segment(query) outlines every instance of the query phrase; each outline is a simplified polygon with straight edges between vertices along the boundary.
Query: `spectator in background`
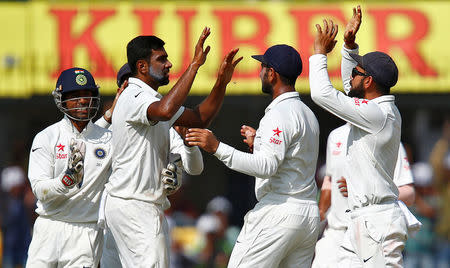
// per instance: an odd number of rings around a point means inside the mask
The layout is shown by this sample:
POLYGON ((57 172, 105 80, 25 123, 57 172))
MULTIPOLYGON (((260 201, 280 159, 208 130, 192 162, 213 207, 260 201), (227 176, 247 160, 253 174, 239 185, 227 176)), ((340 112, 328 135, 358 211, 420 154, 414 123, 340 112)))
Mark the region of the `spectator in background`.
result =
POLYGON ((217 196, 211 200, 208 204, 206 209, 208 213, 216 216, 219 220, 219 224, 216 235, 216 239, 214 245, 214 250, 209 257, 210 263, 212 262, 213 266, 211 267, 226 267, 235 243, 239 234, 240 230, 238 227, 229 225, 229 218, 232 211, 232 206, 229 200, 222 196, 217 196))
POLYGON ((14 165, 4 168, 1 174, 1 188, 5 195, 5 212, 3 215, 2 225, 3 239, 3 263, 2 267, 6 268, 13 267, 23 267, 26 261, 28 247, 31 240, 31 235, 30 231, 31 227, 31 223, 29 215, 27 212, 26 205, 24 201, 28 186, 23 168, 17 165, 14 165))
POLYGON ((404 261, 405 267, 412 268, 431 267, 435 267, 433 255, 433 243, 435 242, 436 236, 434 232, 434 221, 436 214, 437 197, 432 186, 432 180, 433 172, 431 167, 428 163, 418 162, 410 166, 413 174, 416 191, 416 201, 414 206, 410 208, 412 212, 422 224, 421 230, 414 236, 409 237, 406 243, 405 250, 405 257, 404 261))
POLYGON ((450 117, 447 117, 444 121, 442 135, 433 148, 430 157, 430 163, 433 169, 434 175, 434 183, 439 193, 440 199, 440 204, 438 212, 436 231, 439 235, 439 239, 437 245, 437 268, 446 267, 444 268, 450 267, 450 198, 450 152, 449 148, 450 138, 450 117))
POLYGON ((198 265, 195 267, 203 267, 207 268, 220 267, 226 267, 227 261, 219 263, 216 263, 215 257, 217 256, 218 252, 217 243, 220 239, 220 225, 221 225, 219 217, 213 214, 208 213, 200 216, 197 222, 196 227, 198 232, 200 236, 199 243, 199 250, 197 257, 197 261, 198 265))

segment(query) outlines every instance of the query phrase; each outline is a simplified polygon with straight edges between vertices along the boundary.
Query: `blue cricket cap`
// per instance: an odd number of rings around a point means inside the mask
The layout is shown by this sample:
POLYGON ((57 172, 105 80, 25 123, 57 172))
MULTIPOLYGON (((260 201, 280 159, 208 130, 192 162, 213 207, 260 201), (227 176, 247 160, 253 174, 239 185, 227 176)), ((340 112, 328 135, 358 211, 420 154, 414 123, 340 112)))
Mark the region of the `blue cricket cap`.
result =
POLYGON ((366 74, 372 76, 375 82, 379 85, 387 89, 391 88, 397 83, 398 79, 398 69, 395 63, 391 57, 385 53, 376 51, 368 53, 362 56, 356 54, 350 53, 350 56, 357 62, 359 66, 365 70, 366 74))
POLYGON ((74 91, 83 90, 89 90, 94 92, 94 96, 97 96, 99 91, 98 92, 99 87, 97 86, 93 77, 91 73, 85 69, 76 67, 64 70, 59 76, 56 84, 56 88, 61 90, 60 93, 66 93, 74 91))
POLYGON ((267 49, 264 55, 254 55, 251 57, 261 62, 274 69, 278 73, 283 76, 287 78, 294 79, 300 75, 302 71, 302 61, 300 56, 296 49, 288 45, 282 44, 278 45, 275 45, 267 49))

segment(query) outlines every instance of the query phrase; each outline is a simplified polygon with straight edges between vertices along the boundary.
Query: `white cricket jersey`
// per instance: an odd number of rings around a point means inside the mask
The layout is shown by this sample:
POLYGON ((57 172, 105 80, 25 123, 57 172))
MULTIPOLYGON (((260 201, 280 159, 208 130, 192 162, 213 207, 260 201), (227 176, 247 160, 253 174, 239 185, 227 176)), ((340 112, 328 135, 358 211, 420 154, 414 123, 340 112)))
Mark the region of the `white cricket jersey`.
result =
MULTIPOLYGON (((393 181, 394 171, 400 142, 401 128, 401 116, 394 102, 396 98, 392 95, 386 95, 370 100, 349 97, 334 88, 330 81, 327 70, 327 57, 322 54, 317 54, 310 57, 310 79, 311 96, 314 102, 325 109, 351 124, 348 142, 348 148, 346 166, 348 190, 348 201, 350 209, 358 208, 370 205, 394 201, 398 199, 398 190, 393 181)), ((355 61, 353 65, 349 64, 345 66, 357 66, 355 61)))
POLYGON ((36 135, 33 141, 30 154, 28 176, 30 180, 32 189, 38 201, 36 211, 39 215, 60 221, 85 223, 97 221, 100 200, 104 186, 111 172, 112 146, 112 132, 90 122, 81 133, 75 128, 69 119, 65 116, 62 120, 48 127, 36 135), (67 168, 70 149, 70 142, 72 138, 82 140, 86 146, 86 152, 84 162, 84 178, 80 189, 76 186, 71 189, 66 188, 60 180, 67 168))
POLYGON ((266 109, 255 136, 253 154, 241 152, 223 143, 220 143, 215 156, 230 168, 239 172, 256 177, 255 187, 256 197, 260 202, 266 195, 268 198, 277 197, 291 198, 316 201, 317 188, 314 177, 318 155, 319 139, 319 125, 314 114, 300 99, 299 92, 287 92, 274 99, 266 109))
POLYGON ((112 142, 114 147, 112 169, 112 174, 106 186, 109 194, 116 197, 127 199, 133 199, 155 203, 167 208, 169 204, 166 196, 160 176, 161 170, 167 166, 170 142, 169 141, 169 130, 174 123, 184 111, 184 107, 181 107, 177 112, 169 121, 149 122, 147 118, 147 109, 151 103, 161 100, 157 97, 158 93, 138 78, 129 78, 128 86, 122 93, 118 100, 113 113, 112 124, 113 137, 112 142))
MULTIPOLYGON (((326 175, 331 176, 331 205, 328 211, 327 216, 328 225, 334 229, 346 229, 349 223, 350 217, 349 213, 344 212, 349 208, 347 198, 342 195, 339 190, 337 180, 341 179, 341 177, 347 178, 345 171, 345 165, 347 149, 347 142, 351 126, 348 122, 347 124, 333 130, 328 137, 326 153, 326 175)), ((398 153, 394 175, 394 182, 398 187, 404 185, 413 183, 413 179, 404 147, 400 142, 400 147, 398 153)))
MULTIPOLYGON (((180 154, 182 161, 183 168, 185 172, 191 175, 199 175, 203 170, 203 160, 201 152, 198 146, 185 146, 183 140, 179 134, 172 128, 170 128, 170 153, 176 153, 180 154)), ((110 129, 111 124, 106 121, 103 116, 97 120, 95 124, 106 129, 110 129)), ((158 93, 156 97, 160 98, 163 96, 158 93)))

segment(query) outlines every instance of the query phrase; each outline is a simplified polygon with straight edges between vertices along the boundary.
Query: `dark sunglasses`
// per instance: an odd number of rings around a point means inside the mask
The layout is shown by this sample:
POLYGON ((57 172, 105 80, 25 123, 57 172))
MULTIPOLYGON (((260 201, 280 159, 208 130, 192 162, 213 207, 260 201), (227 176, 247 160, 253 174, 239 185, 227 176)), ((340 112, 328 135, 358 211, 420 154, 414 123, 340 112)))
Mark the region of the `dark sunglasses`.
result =
POLYGON ((357 70, 356 67, 352 69, 352 78, 354 78, 358 75, 367 77, 370 76, 370 75, 363 73, 357 70))

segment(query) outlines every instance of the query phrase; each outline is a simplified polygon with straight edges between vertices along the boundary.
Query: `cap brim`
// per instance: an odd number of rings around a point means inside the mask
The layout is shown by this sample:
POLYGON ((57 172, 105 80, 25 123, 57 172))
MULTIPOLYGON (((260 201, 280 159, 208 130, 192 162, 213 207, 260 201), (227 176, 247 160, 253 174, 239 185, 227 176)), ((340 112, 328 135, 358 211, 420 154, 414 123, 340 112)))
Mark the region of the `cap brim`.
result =
POLYGON ((357 54, 351 53, 348 54, 357 62, 359 66, 363 67, 363 57, 357 54))
POLYGON ((257 60, 257 61, 261 61, 260 62, 265 64, 268 65, 267 61, 265 60, 264 55, 252 55, 251 57, 257 60))

